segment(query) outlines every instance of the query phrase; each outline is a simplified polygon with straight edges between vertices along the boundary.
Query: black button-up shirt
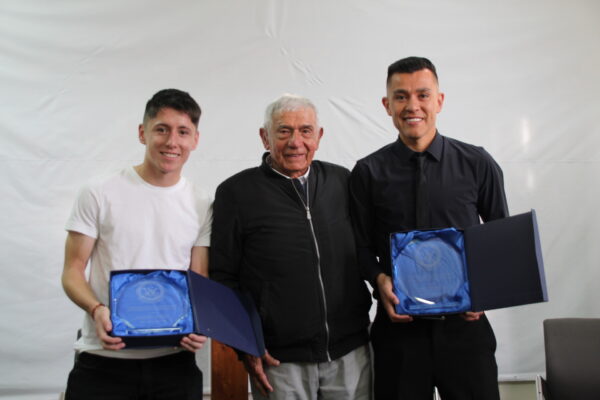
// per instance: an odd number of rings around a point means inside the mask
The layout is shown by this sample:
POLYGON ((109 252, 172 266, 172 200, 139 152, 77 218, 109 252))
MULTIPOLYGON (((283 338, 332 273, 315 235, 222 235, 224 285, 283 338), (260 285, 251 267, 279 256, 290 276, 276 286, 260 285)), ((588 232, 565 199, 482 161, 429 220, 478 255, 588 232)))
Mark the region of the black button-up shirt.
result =
MULTIPOLYGON (((382 148, 358 161, 352 172, 350 183, 351 207, 360 264, 365 278, 374 285, 377 275, 382 272, 391 275, 391 264, 389 252, 389 233, 413 230, 417 229, 415 216, 416 206, 416 153, 399 140, 382 148)), ((500 167, 484 149, 437 134, 425 153, 425 170, 429 208, 430 226, 420 228, 433 228, 438 229, 450 227, 463 229, 480 223, 480 216, 483 222, 508 216, 508 211, 503 184, 503 176, 500 167)))

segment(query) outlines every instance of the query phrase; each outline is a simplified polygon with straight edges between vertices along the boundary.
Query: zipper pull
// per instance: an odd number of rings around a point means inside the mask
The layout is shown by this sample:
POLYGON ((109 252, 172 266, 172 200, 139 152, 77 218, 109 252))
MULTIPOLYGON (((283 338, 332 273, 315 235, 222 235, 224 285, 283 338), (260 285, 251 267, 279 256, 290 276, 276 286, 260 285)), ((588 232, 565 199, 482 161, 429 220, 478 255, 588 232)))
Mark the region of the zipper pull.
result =
POLYGON ((306 209, 306 215, 308 220, 311 220, 311 215, 310 210, 307 206, 306 209))

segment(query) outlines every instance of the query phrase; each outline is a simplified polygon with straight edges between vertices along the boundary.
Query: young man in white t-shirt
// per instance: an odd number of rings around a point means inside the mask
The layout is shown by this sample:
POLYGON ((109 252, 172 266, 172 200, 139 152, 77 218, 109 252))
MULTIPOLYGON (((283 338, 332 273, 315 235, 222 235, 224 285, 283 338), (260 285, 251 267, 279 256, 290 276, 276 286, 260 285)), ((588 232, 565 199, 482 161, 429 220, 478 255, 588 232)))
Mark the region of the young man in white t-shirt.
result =
POLYGON ((68 379, 66 399, 199 399, 202 395, 202 374, 195 362, 194 352, 202 347, 206 340, 204 336, 189 334, 180 341, 180 347, 141 349, 128 349, 121 338, 109 336, 112 326, 110 317, 108 284, 110 271, 125 269, 190 269, 205 276, 208 276, 208 253, 212 215, 211 200, 182 176, 181 171, 191 152, 197 147, 199 135, 197 127, 201 112, 200 107, 188 93, 173 89, 158 91, 147 103, 143 123, 139 125, 139 141, 146 146, 144 161, 139 165, 127 168, 116 175, 87 186, 80 192, 66 226, 68 232, 62 281, 64 290, 71 300, 86 312, 81 337, 74 347, 80 353, 68 379), (89 281, 86 277, 86 266, 90 264, 89 281))

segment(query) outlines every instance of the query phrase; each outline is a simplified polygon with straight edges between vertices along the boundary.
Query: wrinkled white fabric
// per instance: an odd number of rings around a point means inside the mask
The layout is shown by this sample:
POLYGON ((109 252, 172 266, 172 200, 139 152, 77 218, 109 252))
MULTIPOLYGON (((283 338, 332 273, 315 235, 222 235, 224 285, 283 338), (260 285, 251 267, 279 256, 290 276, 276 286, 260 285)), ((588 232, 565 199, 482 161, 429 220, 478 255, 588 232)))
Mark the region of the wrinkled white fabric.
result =
MULTIPOLYGON (((7 0, 0 2, 0 202, 1 210, 0 259, 0 398, 51 399, 64 388, 73 359, 72 344, 83 313, 66 298, 60 285, 65 235, 63 227, 79 188, 93 177, 142 162, 144 149, 136 135, 146 101, 160 88, 175 87, 189 91, 202 106, 200 143, 183 172, 202 187, 215 188, 223 179, 244 168, 258 165, 263 150, 258 134, 267 104, 286 91, 305 95, 315 102, 325 132, 316 157, 352 168, 356 160, 395 139, 396 131, 382 106, 387 65, 400 58, 412 55, 429 57, 438 67, 441 89, 447 96, 437 124, 442 134, 485 147, 503 168, 511 215, 536 208, 545 262, 550 302, 488 313, 498 339, 497 356, 501 379, 527 379, 544 370, 542 319, 561 316, 595 317, 598 313, 600 214, 595 211, 600 192, 600 128, 597 120, 600 56, 596 44, 600 38, 600 3, 593 0, 479 2, 474 0, 414 2, 400 0, 348 1, 318 0, 295 1, 265 0, 246 2, 231 0, 184 1, 135 0, 79 1, 7 0)), ((207 350, 198 357, 204 371, 209 371, 207 350)))

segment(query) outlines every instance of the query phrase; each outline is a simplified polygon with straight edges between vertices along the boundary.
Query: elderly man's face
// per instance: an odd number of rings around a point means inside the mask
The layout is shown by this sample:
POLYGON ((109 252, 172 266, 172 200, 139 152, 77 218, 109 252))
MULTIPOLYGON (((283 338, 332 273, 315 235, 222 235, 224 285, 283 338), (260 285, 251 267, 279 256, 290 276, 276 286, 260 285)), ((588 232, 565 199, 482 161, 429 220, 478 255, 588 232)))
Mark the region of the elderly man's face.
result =
POLYGON ((271 155, 272 167, 278 171, 292 178, 302 176, 308 170, 323 134, 323 129, 317 125, 315 112, 310 108, 301 108, 296 110, 277 112, 273 117, 270 131, 268 133, 264 128, 260 129, 260 135, 266 150, 270 151, 271 155))

